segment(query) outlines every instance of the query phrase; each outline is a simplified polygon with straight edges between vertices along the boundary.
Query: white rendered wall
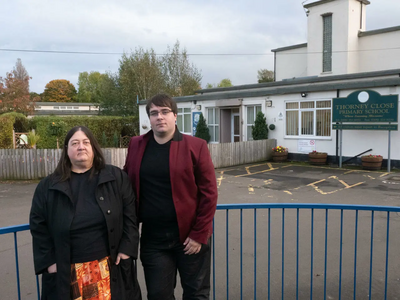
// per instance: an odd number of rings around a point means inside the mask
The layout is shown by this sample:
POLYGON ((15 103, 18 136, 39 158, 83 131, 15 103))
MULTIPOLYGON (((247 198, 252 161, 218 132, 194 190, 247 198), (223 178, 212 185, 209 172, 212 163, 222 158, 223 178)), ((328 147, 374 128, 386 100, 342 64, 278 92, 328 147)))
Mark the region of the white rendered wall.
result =
POLYGON ((360 37, 359 40, 360 49, 364 51, 359 51, 359 72, 366 72, 400 68, 400 31, 395 31, 391 32, 383 33, 369 36, 360 37))
MULTIPOLYGON (((273 102, 273 107, 266 109, 267 124, 276 124, 275 130, 269 132, 269 137, 277 140, 277 144, 289 148, 290 153, 301 153, 297 151, 298 141, 304 138, 294 137, 285 137, 285 125, 286 121, 285 106, 286 101, 297 101, 318 100, 331 99, 336 98, 336 91, 326 91, 328 92, 309 93, 306 98, 301 98, 300 94, 292 94, 272 96, 270 98, 273 102), (283 113, 283 119, 279 119, 279 113, 283 113)), ((351 157, 372 148, 371 154, 380 154, 386 159, 388 154, 388 132, 386 131, 343 130, 343 156, 351 157)), ((316 143, 316 150, 322 152, 326 152, 330 155, 336 155, 336 131, 332 130, 330 139, 322 139, 317 137, 313 138, 316 143)), ((392 131, 391 136, 391 158, 398 160, 400 159, 400 132, 398 131, 392 131)), ((369 88, 383 95, 400 94, 400 87, 386 87, 384 88, 369 88)), ((346 97, 356 90, 341 90, 339 96, 346 97)))
POLYGON ((308 75, 307 66, 307 47, 298 48, 284 51, 275 52, 276 65, 275 66, 276 74, 275 72, 276 81, 282 81, 280 80, 296 77, 305 77, 308 75))

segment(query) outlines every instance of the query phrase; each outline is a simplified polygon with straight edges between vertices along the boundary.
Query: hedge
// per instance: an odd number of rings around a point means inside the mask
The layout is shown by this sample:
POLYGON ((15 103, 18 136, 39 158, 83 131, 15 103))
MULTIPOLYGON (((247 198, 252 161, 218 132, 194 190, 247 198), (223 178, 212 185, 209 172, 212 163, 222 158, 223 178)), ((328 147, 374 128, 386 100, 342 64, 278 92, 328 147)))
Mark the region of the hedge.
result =
POLYGON ((47 129, 50 122, 64 121, 67 125, 67 129, 59 141, 61 146, 68 130, 75 126, 83 125, 87 127, 91 130, 95 137, 102 147, 118 147, 116 136, 126 135, 133 136, 138 134, 139 129, 137 117, 126 117, 104 116, 92 116, 90 117, 82 116, 60 117, 54 116, 45 116, 41 117, 35 117, 30 120, 30 126, 35 129, 40 138, 37 144, 37 149, 49 149, 57 147, 56 137, 49 135, 47 129))
POLYGON ((17 131, 21 131, 21 132, 29 130, 29 122, 25 115, 19 113, 13 112, 2 114, 0 116, 0 148, 5 149, 9 149, 13 148, 13 132, 14 126, 17 131))

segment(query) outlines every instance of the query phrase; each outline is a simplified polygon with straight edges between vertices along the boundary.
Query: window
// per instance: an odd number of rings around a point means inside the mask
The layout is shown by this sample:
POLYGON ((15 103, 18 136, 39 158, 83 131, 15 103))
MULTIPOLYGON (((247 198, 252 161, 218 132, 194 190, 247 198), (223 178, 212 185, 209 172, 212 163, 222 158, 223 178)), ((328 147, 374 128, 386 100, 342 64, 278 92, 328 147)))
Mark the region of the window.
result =
POLYGON ((323 15, 323 68, 323 72, 331 72, 332 70, 332 14, 327 14, 329 15, 323 15))
POLYGON ((79 107, 75 106, 72 108, 75 110, 79 110, 79 107))
POLYGON ((59 109, 59 106, 54 106, 53 108, 57 110, 59 109))
POLYGON ((209 108, 207 111, 207 119, 206 119, 209 130, 210 135, 211 137, 210 142, 219 142, 219 116, 219 109, 217 108, 209 108))
POLYGON ((258 106, 247 106, 247 122, 246 126, 247 130, 247 141, 249 141, 253 140, 252 133, 252 127, 255 123, 256 116, 259 111, 261 111, 261 105, 256 105, 258 106))
POLYGON ((191 108, 178 108, 177 123, 178 129, 183 133, 187 134, 191 134, 191 108))
POLYGON ((286 136, 320 137, 331 137, 331 100, 317 100, 315 101, 308 101, 286 102, 286 136))

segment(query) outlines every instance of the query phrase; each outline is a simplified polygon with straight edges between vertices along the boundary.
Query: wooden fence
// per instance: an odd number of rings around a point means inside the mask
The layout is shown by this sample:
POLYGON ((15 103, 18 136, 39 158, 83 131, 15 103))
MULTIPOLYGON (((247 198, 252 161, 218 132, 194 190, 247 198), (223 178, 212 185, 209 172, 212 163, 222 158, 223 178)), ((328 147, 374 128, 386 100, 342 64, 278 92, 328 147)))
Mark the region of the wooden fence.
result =
MULTIPOLYGON (((61 150, 53 149, 0 149, 0 180, 20 180, 39 179, 51 174, 54 170, 61 156, 61 150)), ((231 166, 268 160, 272 155, 272 148, 276 146, 276 140, 264 140, 231 143, 211 144, 208 145, 215 168, 227 167, 231 166)), ((121 168, 123 167, 127 153, 127 148, 106 148, 102 149, 107 163, 117 166, 121 168)))

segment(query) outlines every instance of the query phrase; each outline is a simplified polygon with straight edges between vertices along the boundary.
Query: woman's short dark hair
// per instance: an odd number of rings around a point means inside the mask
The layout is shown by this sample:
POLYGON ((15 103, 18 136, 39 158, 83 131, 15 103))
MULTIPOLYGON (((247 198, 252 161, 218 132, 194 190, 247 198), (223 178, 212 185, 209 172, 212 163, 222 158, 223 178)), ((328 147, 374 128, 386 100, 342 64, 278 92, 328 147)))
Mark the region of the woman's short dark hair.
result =
POLYGON ((55 170, 54 173, 61 181, 69 180, 71 173, 71 169, 72 165, 70 159, 68 155, 68 145, 69 141, 72 137, 77 131, 82 131, 86 136, 89 140, 92 148, 93 154, 93 166, 90 177, 92 177, 94 173, 99 171, 105 167, 105 160, 100 146, 90 129, 84 126, 76 126, 70 129, 65 138, 62 151, 61 157, 55 170))
POLYGON ((163 107, 169 107, 175 115, 178 111, 176 102, 173 98, 166 94, 157 94, 147 101, 146 110, 148 116, 150 116, 150 109, 152 104, 156 106, 163 107))

